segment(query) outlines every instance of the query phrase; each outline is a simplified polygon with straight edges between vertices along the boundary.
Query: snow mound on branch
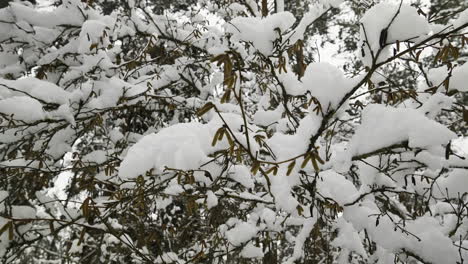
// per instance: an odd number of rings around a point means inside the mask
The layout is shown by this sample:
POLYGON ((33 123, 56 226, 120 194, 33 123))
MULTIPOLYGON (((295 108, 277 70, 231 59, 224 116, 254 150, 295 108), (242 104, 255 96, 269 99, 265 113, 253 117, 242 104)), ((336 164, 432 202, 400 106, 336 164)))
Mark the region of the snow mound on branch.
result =
POLYGON ((228 174, 231 179, 239 183, 245 187, 248 188, 254 188, 254 182, 250 172, 249 168, 244 165, 233 165, 230 169, 228 174))
POLYGON ((468 193, 468 176, 466 170, 460 169, 454 169, 450 174, 450 175, 446 177, 442 177, 437 179, 436 184, 434 184, 433 191, 434 195, 441 198, 451 198, 455 199, 463 196, 468 193))
POLYGON ((330 106, 335 109, 341 99, 349 90, 351 86, 351 81, 345 78, 343 72, 336 67, 328 63, 318 62, 320 63, 311 63, 307 68, 303 80, 304 87, 311 92, 312 96, 316 97, 320 102, 324 112, 330 106))
POLYGON ((16 97, 7 98, 0 101, 0 113, 8 115, 13 115, 14 119, 22 120, 28 122, 30 122, 44 119, 46 117, 46 113, 44 111, 40 102, 35 99, 29 97, 23 96, 14 96, 16 97))
POLYGON ((102 46, 106 46, 110 43, 108 39, 109 34, 106 29, 106 24, 101 21, 97 20, 88 20, 83 23, 79 37, 79 42, 78 53, 89 53, 92 49, 92 45, 96 45, 96 48, 102 46))
MULTIPOLYGON (((468 85, 466 85, 468 78, 468 63, 464 63, 463 65, 455 67, 452 72, 449 81, 448 86, 448 90, 457 90, 461 92, 468 92, 468 85)), ((449 70, 444 66, 442 67, 434 68, 429 70, 428 76, 433 85, 439 85, 443 83, 445 79, 449 76, 449 70)), ((439 91, 443 91, 446 89, 445 85, 441 85, 439 88, 439 91)))
MULTIPOLYGON (((173 125, 165 128, 154 134, 150 134, 143 137, 129 149, 123 161, 120 166, 119 177, 122 179, 134 178, 152 169, 156 169, 155 173, 161 173, 166 167, 184 170, 197 169, 202 164, 209 160, 208 155, 214 151, 228 148, 229 144, 226 136, 216 142, 216 146, 212 146, 213 137, 216 133, 224 124, 217 115, 206 124, 196 123, 182 123, 173 125)), ((245 140, 240 137, 244 135, 240 130, 242 130, 243 122, 241 116, 235 114, 223 113, 223 118, 242 144, 246 145, 245 140)), ((258 151, 258 145, 255 144, 255 139, 251 137, 251 147, 253 152, 258 151)), ((242 179, 242 184, 250 185, 246 179, 242 179)))
POLYGON ((309 64, 301 81, 298 81, 296 76, 291 71, 284 73, 278 74, 279 79, 284 85, 286 92, 290 95, 296 96, 305 94, 308 92, 319 100, 324 112, 330 107, 335 108, 343 97, 350 89, 354 82, 353 79, 346 79, 342 71, 333 65, 325 62, 315 62, 310 64, 309 64))
POLYGON ((123 179, 134 178, 140 175, 144 175, 146 171, 154 168, 159 173, 163 171, 165 166, 185 170, 198 168, 204 161, 211 146, 212 135, 205 125, 198 123, 181 123, 163 129, 157 133, 145 136, 129 149, 127 155, 121 164, 119 172, 119 177, 123 179))
POLYGON ((395 144, 400 143, 407 140, 409 147, 425 147, 444 144, 452 139, 457 138, 456 134, 444 126, 428 118, 422 113, 415 109, 397 108, 382 106, 384 105, 371 104, 364 109, 362 113, 362 123, 357 129, 355 134, 350 141, 349 148, 351 155, 362 154, 377 150, 395 144))
POLYGON ((234 245, 234 246, 238 246, 248 241, 254 237, 257 233, 259 231, 257 227, 254 225, 250 223, 246 222, 243 222, 239 223, 233 228, 227 231, 226 232, 226 236, 230 243, 234 245))
MULTIPOLYGON (((380 49, 381 32, 388 27, 387 36, 384 44, 394 43, 398 41, 414 40, 419 37, 428 34, 430 30, 429 24, 425 18, 419 15, 416 8, 406 4, 402 4, 401 7, 397 4, 393 4, 384 2, 376 5, 369 9, 364 15, 361 20, 362 25, 361 32, 361 41, 367 41, 372 51, 375 52, 380 49)), ((366 56, 369 56, 369 51, 366 43, 362 45, 366 48, 366 56)))
MULTIPOLYGON (((356 231, 360 231, 365 228, 366 232, 377 244, 385 249, 393 252, 397 252, 404 249, 432 263, 456 263, 457 255, 457 249, 449 238, 444 234, 442 226, 432 217, 423 216, 415 220, 407 220, 405 228, 409 233, 402 232, 401 230, 395 228, 395 223, 387 216, 381 216, 377 225, 376 218, 380 211, 374 202, 369 201, 365 201, 358 205, 354 205, 349 207, 345 207, 343 217, 350 222, 356 231)), ((393 221, 399 222, 397 216, 393 215, 393 221)))
POLYGON ((36 211, 33 207, 27 206, 12 206, 11 211, 12 217, 18 219, 31 219, 35 217, 36 215, 36 211))
POLYGON ((253 245, 254 244, 250 243, 246 245, 241 252, 242 257, 247 258, 260 258, 264 256, 262 249, 253 245))
POLYGON ((50 82, 44 81, 36 78, 30 77, 26 77, 14 81, 8 80, 0 79, 0 96, 8 97, 8 93, 11 96, 24 96, 27 94, 33 97, 48 103, 67 104, 70 98, 70 93, 64 90, 58 86, 50 82))
POLYGON ((342 206, 347 203, 352 201, 356 196, 358 192, 354 185, 343 176, 337 173, 332 170, 328 170, 320 173, 321 178, 317 182, 317 191, 324 197, 330 198, 337 202, 338 204, 342 206))
POLYGON ((422 106, 418 110, 423 113, 428 117, 432 119, 434 119, 441 110, 445 108, 445 109, 449 109, 451 107, 455 100, 454 98, 447 96, 441 93, 436 93, 427 98, 427 99, 422 106))
POLYGON ((453 26, 456 28, 461 26, 467 23, 468 23, 468 9, 467 9, 460 13, 459 17, 453 21, 453 26))
POLYGON ((78 26, 82 24, 83 20, 83 15, 80 11, 76 6, 81 4, 77 1, 74 1, 74 3, 65 3, 61 5, 57 8, 52 11, 39 11, 32 8, 19 3, 10 3, 10 9, 11 11, 18 21, 25 21, 33 25, 44 27, 53 27, 59 25, 65 25, 78 26), (74 7, 76 8, 69 8, 74 7))
POLYGON ((256 49, 264 55, 267 56, 271 55, 273 51, 273 41, 279 37, 278 33, 275 29, 279 29, 283 33, 294 24, 296 19, 290 12, 283 12, 279 13, 273 14, 264 18, 252 17, 235 17, 226 28, 226 32, 233 34, 234 41, 242 40, 241 41, 251 42, 256 49))
MULTIPOLYGON (((10 245, 10 241, 9 237, 8 232, 2 232, 4 233, 0 234, 0 256, 4 256, 8 247, 9 243, 10 245)), ((8 220, 6 218, 0 217, 0 226, 5 226, 8 222, 8 220)))
MULTIPOLYGON (((5 53, 7 52, 0 52, 0 75, 9 74, 7 73, 16 74, 20 72, 19 62, 19 56, 15 54, 5 53)), ((1 28, 0 32, 2 32, 1 28)), ((2 15, 1 13, 0 16, 2 15)), ((2 39, 1 37, 0 40, 2 39)))
POLYGON ((210 209, 218 205, 218 199, 214 193, 211 190, 207 192, 207 198, 206 200, 208 209, 210 209))
POLYGON ((353 227, 352 224, 348 223, 343 217, 340 217, 337 222, 338 236, 332 241, 332 245, 338 247, 350 250, 357 253, 366 258, 368 258, 359 235, 353 227))

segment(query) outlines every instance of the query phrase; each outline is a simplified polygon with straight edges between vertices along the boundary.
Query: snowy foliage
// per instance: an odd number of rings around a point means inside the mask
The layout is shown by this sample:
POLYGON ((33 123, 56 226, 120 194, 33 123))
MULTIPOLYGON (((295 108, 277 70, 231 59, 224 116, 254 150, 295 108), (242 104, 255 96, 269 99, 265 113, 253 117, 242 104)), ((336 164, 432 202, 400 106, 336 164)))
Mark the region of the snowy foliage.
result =
POLYGON ((157 1, 125 0, 107 16, 102 1, 62 0, 44 8, 25 1, 13 1, 0 11, 0 255, 3 263, 116 263, 461 263, 468 261, 468 154, 463 127, 468 120, 468 109, 464 102, 468 88, 468 10, 459 10, 444 24, 410 1, 375 1, 356 15, 354 37, 357 50, 348 54, 357 60, 352 71, 335 61, 322 61, 306 37, 329 12, 352 12, 355 1, 306 1, 309 10, 298 17, 286 9, 284 0, 202 1, 190 8, 169 8, 162 14, 153 13, 157 1), (411 78, 417 87, 403 85, 411 78), (410 68, 411 74, 396 74, 410 68))

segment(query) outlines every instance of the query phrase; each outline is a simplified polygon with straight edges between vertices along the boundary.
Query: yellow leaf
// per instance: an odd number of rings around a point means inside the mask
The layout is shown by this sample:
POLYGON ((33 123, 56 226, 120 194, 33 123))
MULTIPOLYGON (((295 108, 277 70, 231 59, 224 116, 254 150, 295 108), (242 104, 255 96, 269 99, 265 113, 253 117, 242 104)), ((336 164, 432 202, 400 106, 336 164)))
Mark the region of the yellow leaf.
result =
POLYGON ((293 161, 288 165, 287 174, 285 175, 289 176, 294 168, 296 163, 295 159, 294 161, 293 161))
POLYGON ((303 168, 307 165, 308 161, 311 159, 311 155, 310 153, 306 153, 308 154, 305 154, 304 159, 301 165, 301 168, 303 168))
POLYGON ((254 161, 252 165, 251 171, 254 176, 258 171, 260 168, 260 163, 258 161, 254 161))
POLYGON ((199 116, 202 116, 203 115, 213 108, 214 107, 216 106, 213 103, 209 102, 207 103, 203 106, 204 107, 199 108, 197 112, 195 113, 199 116))

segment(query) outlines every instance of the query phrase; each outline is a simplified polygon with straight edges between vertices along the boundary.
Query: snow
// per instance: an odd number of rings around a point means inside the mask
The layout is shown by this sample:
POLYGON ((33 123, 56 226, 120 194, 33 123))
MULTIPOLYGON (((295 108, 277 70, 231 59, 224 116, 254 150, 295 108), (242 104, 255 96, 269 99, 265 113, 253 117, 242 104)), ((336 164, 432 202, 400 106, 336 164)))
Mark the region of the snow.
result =
POLYGON ((0 112, 9 115, 13 115, 14 119, 21 120, 27 122, 31 122, 44 119, 46 118, 46 114, 42 107, 42 104, 37 100, 30 97, 22 96, 16 96, 4 99, 0 99, 0 112))
POLYGON ((279 80, 284 86, 287 93, 288 94, 294 96, 302 95, 306 93, 307 91, 303 84, 299 81, 297 77, 291 69, 287 69, 289 70, 286 72, 278 73, 277 75, 279 80))
POLYGON ((328 5, 329 3, 332 7, 337 8, 345 1, 343 0, 326 0, 327 3, 328 1, 328 5))
POLYGON ((73 254, 74 253, 78 253, 82 252, 83 248, 84 245, 82 244, 78 245, 79 240, 73 240, 72 243, 71 248, 70 246, 69 252, 73 254))
MULTIPOLYGON (((161 16, 142 14, 142 3, 128 2, 132 9, 125 15, 119 9, 109 16, 100 15, 99 10, 79 0, 65 0, 62 4, 43 11, 17 2, 0 11, 0 39, 2 44, 0 57, 0 92, 0 109, 3 125, 0 137, 2 153, 16 147, 19 151, 15 159, 0 161, 0 167, 27 166, 30 173, 39 167, 39 161, 26 152, 30 143, 33 151, 45 154, 41 169, 67 171, 51 175, 54 187, 43 188, 27 203, 16 204, 9 186, 0 191, 0 212, 21 219, 57 217, 80 224, 86 224, 78 204, 83 195, 101 195, 115 190, 115 197, 93 197, 102 213, 117 213, 116 218, 109 219, 110 226, 119 230, 127 229, 126 223, 119 221, 118 214, 128 209, 118 196, 136 194, 141 186, 137 176, 143 175, 149 209, 154 209, 150 217, 159 223, 159 212, 184 207, 175 201, 186 195, 194 196, 203 220, 226 203, 235 202, 235 210, 229 209, 228 220, 210 222, 211 231, 180 249, 161 252, 153 260, 157 263, 185 262, 185 252, 203 255, 212 248, 219 258, 235 252, 237 258, 263 258, 266 251, 262 237, 271 234, 272 243, 281 243, 281 263, 294 263, 301 260, 318 217, 327 217, 325 228, 337 235, 332 238, 333 263, 349 263, 350 252, 367 263, 390 263, 404 249, 431 263, 454 263, 460 259, 455 244, 455 238, 467 232, 466 221, 459 226, 456 211, 459 196, 466 200, 468 181, 466 174, 467 161, 453 155, 445 159, 445 146, 449 141, 457 155, 467 156, 466 142, 449 129, 440 113, 455 106, 456 98, 448 96, 443 85, 433 94, 421 91, 441 84, 451 74, 448 91, 467 92, 468 64, 460 60, 453 63, 453 73, 445 67, 428 70, 429 84, 419 83, 418 104, 411 99, 395 106, 371 104, 354 117, 344 111, 349 102, 340 103, 365 74, 351 78, 349 68, 344 72, 330 63, 316 62, 328 57, 313 58, 300 79, 296 76, 285 50, 307 34, 306 29, 330 7, 350 8, 343 0, 314 0, 300 21, 284 9, 284 0, 269 1, 269 14, 263 18, 256 0, 230 4, 228 10, 220 10, 213 4, 208 12, 202 4, 200 13, 183 12, 161 16), (239 53, 243 61, 240 71, 243 77, 235 91, 242 87, 243 110, 234 97, 229 103, 220 103, 224 74, 208 57, 228 52, 239 53), (136 31, 141 38, 151 37, 152 45, 162 45, 177 57, 174 63, 161 63, 144 52, 140 46, 126 54, 126 38, 134 39, 136 31), (102 183, 94 185, 95 192, 77 194, 78 203, 66 193, 74 174, 83 174, 102 183), (236 138, 236 149, 250 149, 251 153, 242 153, 242 159, 220 155, 230 148, 226 136, 212 146, 214 134, 227 125, 236 138), (314 142, 326 164, 301 166, 311 138, 324 126, 326 131, 314 142), (415 216, 396 192, 413 192, 428 202, 429 210, 415 216), (127 110, 136 106, 149 115, 146 131, 131 127, 127 110), (86 168, 104 163, 111 157, 120 166, 116 175, 107 176, 103 170, 94 174, 86 168), (409 148, 399 148, 396 154, 376 155, 356 160, 356 156, 408 141, 409 148), (265 56, 276 65, 280 50, 285 58, 287 71, 279 73, 278 68, 257 70, 265 56), (279 162, 277 174, 252 173, 251 168, 256 159, 262 162, 262 169, 268 170, 274 162, 279 162), (337 215, 323 216, 316 209, 324 200, 328 206, 336 204, 337 215), (125 70, 125 64, 141 51, 147 57, 138 60, 142 67, 125 70), (209 101, 217 107, 198 118, 193 113, 209 101), (96 130, 86 128, 97 112, 104 121, 96 130), (316 105, 302 106, 313 97, 319 99, 323 113, 314 113, 316 105), (85 167, 72 167, 71 153, 75 151, 85 167), (46 69, 47 76, 41 79, 31 77, 38 73, 39 65, 46 69), (394 210, 383 211, 381 199, 387 199, 394 210), (91 138, 85 151, 81 151, 82 137, 91 138), (418 183, 404 183, 407 175, 414 175, 418 183), (13 115, 16 124, 7 127, 8 115, 13 115), (367 242, 375 244, 376 251, 371 255, 367 242), (264 137, 264 145, 255 141, 255 135, 264 137), (395 223, 402 223, 409 234, 396 227, 395 223), (183 170, 195 180, 183 176, 175 170, 183 170), (304 184, 315 179, 314 190, 304 184), (380 187, 388 187, 391 191, 373 192, 380 187), (194 29, 200 29, 200 37, 193 37, 194 29), (336 128, 333 138, 324 135, 336 128), (454 236, 448 236, 455 227, 459 228, 454 236), (191 50, 191 44, 206 51, 191 50), (228 242, 222 245, 211 239, 228 242), (123 60, 117 63, 116 54, 123 60), (285 110, 291 110, 293 118, 285 110)), ((362 18, 361 41, 368 40, 370 47, 364 46, 364 61, 368 66, 371 52, 379 52, 381 62, 398 41, 417 42, 447 25, 430 25, 410 4, 403 4, 395 20, 390 24, 398 8, 398 1, 383 1, 368 10, 362 18), (385 42, 381 43, 381 32, 390 25, 385 42)), ((101 250, 114 254, 110 247, 123 246, 117 237, 105 235, 101 250)), ((24 232, 31 231, 33 222, 15 225, 15 238, 32 239, 24 232)), ((91 247, 95 241, 86 234, 81 246, 72 238, 70 252, 81 252, 89 242, 91 247)), ((451 22, 455 26, 468 22, 468 14, 466 10, 451 22)), ((48 221, 34 221, 35 228, 48 235, 48 221)), ((0 258, 9 242, 7 233, 0 236, 0 258)), ((137 242, 134 236, 122 235, 121 239, 133 247, 137 242)), ((144 246, 138 249, 144 255, 153 254, 152 248, 144 246)), ((109 231, 96 217, 94 227, 109 231)), ((386 79, 375 75, 371 79, 375 84, 386 79)), ((0 217, 0 229, 9 220, 0 217)), ((69 237, 79 237, 71 227, 69 237)))
POLYGON ((17 64, 19 56, 18 55, 4 52, 0 52, 0 71, 6 73, 7 71, 7 69, 5 68, 11 67, 16 64, 17 64))
POLYGON ((456 29, 457 28, 467 23, 468 23, 468 9, 465 10, 459 14, 458 18, 453 21, 453 25, 456 29))
POLYGON ((61 157, 67 152, 71 150, 71 144, 75 138, 75 130, 70 127, 72 126, 67 126, 67 127, 62 129, 62 130, 57 131, 52 137, 49 143, 49 148, 45 152, 55 158, 61 157))
POLYGON ((363 109, 361 125, 357 129, 349 144, 349 152, 353 155, 367 153, 381 148, 400 143, 407 140, 410 148, 418 147, 421 148, 444 144, 457 137, 456 134, 444 126, 434 121, 429 119, 420 112, 414 109, 399 108, 387 107, 382 105, 372 104, 363 109))
POLYGON ((3 213, 5 209, 5 201, 8 197, 8 191, 0 190, 0 213, 3 213))
POLYGON ((367 258, 367 255, 358 233, 356 231, 351 224, 346 221, 342 216, 337 221, 338 235, 332 242, 331 244, 342 249, 347 249, 350 251, 356 252, 365 258, 367 258))
POLYGON ((286 263, 290 264, 295 263, 295 261, 300 259, 302 256, 302 249, 306 240, 313 228, 317 220, 314 216, 313 218, 309 218, 304 221, 303 226, 301 230, 297 236, 295 240, 295 243, 293 252, 293 256, 289 258, 286 262, 286 263))
POLYGON ((87 154, 83 157, 80 159, 84 162, 87 162, 100 164, 105 162, 107 159, 107 155, 106 151, 102 150, 96 150, 92 152, 87 154))
POLYGON ((441 177, 437 179, 433 187, 433 195, 438 198, 447 198, 456 199, 462 197, 468 193, 468 179, 466 170, 462 169, 455 169, 446 177, 441 177))
POLYGON ((281 107, 278 107, 278 108, 272 111, 272 110, 267 111, 259 109, 254 115, 253 120, 254 118, 254 123, 261 126, 268 126, 273 124, 279 120, 280 119, 281 119, 282 114, 281 107))
POLYGON ((112 142, 116 143, 123 138, 124 138, 124 136, 119 130, 115 128, 116 129, 111 130, 109 133, 109 137, 112 142))
POLYGON ((320 173, 319 175, 320 177, 317 181, 316 189, 318 193, 320 193, 323 197, 330 198, 335 201, 342 206, 356 198, 357 195, 357 191, 353 184, 344 177, 344 176, 337 173, 332 170, 328 170, 320 173))
MULTIPOLYGON (((4 233, 0 235, 0 256, 4 256, 10 243, 10 239, 8 237, 8 232, 4 232, 4 233)), ((0 227, 2 227, 9 222, 8 221, 6 218, 0 217, 0 227)))
POLYGON ((175 196, 179 195, 179 194, 184 192, 184 190, 181 185, 174 183, 173 183, 164 190, 164 193, 169 195, 173 195, 175 196))
MULTIPOLYGON (((294 96, 303 95, 307 93, 317 98, 321 104, 322 108, 324 112, 337 106, 341 99, 351 88, 354 82, 353 79, 349 79, 345 78, 343 72, 332 64, 325 62, 313 62, 308 65, 303 77, 300 82, 291 70, 285 73, 278 74, 278 78, 283 84, 287 93, 294 96)), ((260 112, 258 115, 266 115, 260 112)), ((273 112, 269 115, 273 116, 273 112)))
POLYGON ((42 100, 48 103, 67 104, 70 98, 70 94, 62 88, 50 82, 44 81, 36 78, 30 77, 26 77, 13 81, 0 79, 0 90, 9 90, 14 95, 20 96, 29 95, 40 100, 42 100))
POLYGON ((68 5, 63 5, 51 11, 46 11, 36 10, 31 7, 17 3, 10 3, 11 12, 13 13, 17 20, 21 21, 25 21, 30 24, 39 26, 44 27, 53 27, 58 25, 69 24, 67 25, 80 26, 83 22, 83 17, 78 8, 69 8, 68 5))
POLYGON ((359 172, 358 176, 361 184, 359 191, 361 194, 370 191, 374 187, 395 187, 395 184, 392 179, 383 173, 379 172, 378 167, 382 164, 377 156, 372 156, 358 163, 359 172))
POLYGON ((324 113, 330 107, 335 108, 343 96, 350 90, 352 82, 351 80, 347 80, 339 69, 329 63, 321 62, 309 64, 302 80, 304 88, 311 92, 311 95, 317 98, 321 104, 324 113))
POLYGON ((465 62, 464 64, 455 68, 452 72, 452 76, 450 79, 449 86, 449 90, 457 90, 461 92, 468 92, 468 87, 467 83, 468 79, 468 63, 465 62))
POLYGON ((451 97, 445 95, 441 93, 438 93, 431 95, 418 110, 423 113, 429 118, 433 119, 439 114, 442 109, 449 109, 455 101, 455 99, 451 97))
POLYGON ((362 23, 361 34, 361 41, 364 42, 363 47, 365 47, 365 60, 366 64, 370 64, 370 51, 374 52, 374 54, 381 48, 380 41, 381 32, 388 27, 387 36, 385 44, 395 43, 397 41, 401 41, 414 40, 421 36, 426 35, 430 32, 429 24, 424 17, 418 14, 416 8, 406 4, 402 4, 400 9, 399 5, 387 2, 381 2, 368 9, 360 21, 362 23))
POLYGON ((73 115, 73 111, 68 104, 63 104, 57 108, 57 110, 49 112, 49 115, 54 118, 58 119, 62 119, 62 118, 69 122, 72 126, 76 125, 76 123, 73 115))
POLYGON ((365 227, 371 239, 384 248, 390 251, 396 252, 401 249, 405 249, 415 253, 431 263, 456 263, 456 249, 453 245, 451 240, 442 233, 442 228, 434 218, 425 216, 412 221, 406 221, 405 229, 420 238, 420 241, 413 237, 394 229, 394 223, 386 216, 380 217, 380 224, 376 226, 375 217, 369 217, 372 215, 378 214, 379 210, 373 202, 368 201, 364 203, 350 207, 345 207, 343 217, 352 224, 356 231, 360 231, 365 227))
POLYGON ((181 169, 185 170, 198 168, 207 158, 207 152, 210 148, 210 144, 203 144, 212 140, 212 136, 208 129, 203 124, 197 123, 188 123, 184 124, 177 124, 163 129, 157 133, 145 136, 130 148, 119 169, 119 176, 124 179, 135 178, 139 175, 144 175, 146 171, 155 168, 157 173, 161 173, 165 167, 181 169))
POLYGON ((251 175, 250 169, 243 165, 235 165, 230 168, 229 174, 228 174, 230 178, 247 188, 254 188, 254 183, 253 179, 251 175))
POLYGON ((79 41, 78 52, 81 53, 85 53, 94 52, 93 49, 97 49, 99 47, 106 47, 110 43, 108 39, 109 34, 106 30, 107 25, 103 22, 98 20, 88 20, 83 23, 79 37, 79 41), (91 49, 92 45, 96 45, 96 48, 91 49))
POLYGON ((240 222, 233 228, 227 231, 226 232, 226 236, 229 242, 235 246, 238 246, 250 240, 256 235, 259 230, 256 226, 250 223, 246 222, 240 222))
POLYGON ((208 209, 210 209, 218 205, 218 199, 215 194, 211 191, 208 191, 206 200, 208 209))
POLYGON ((36 214, 36 210, 32 207, 28 206, 12 206, 11 211, 12 209, 11 213, 12 217, 16 219, 31 219, 35 218, 36 214))
POLYGON ((240 40, 253 43, 254 48, 264 55, 267 56, 271 55, 273 51, 273 41, 277 38, 278 32, 274 30, 277 28, 283 33, 290 27, 292 26, 295 21, 295 17, 289 12, 283 12, 270 15, 264 18, 254 17, 235 17, 226 28, 226 32, 233 34, 232 39, 236 41, 240 40))
POLYGON ((284 12, 284 0, 275 0, 277 12, 284 12))
POLYGON ((301 154, 305 151, 307 146, 304 145, 304 142, 308 140, 318 129, 321 121, 321 117, 317 116, 315 113, 311 113, 300 120, 299 125, 295 134, 276 133, 270 138, 266 141, 269 146, 275 154, 278 160, 286 159, 290 157, 296 156, 301 154))
POLYGON ((241 256, 245 258, 260 258, 264 256, 262 249, 253 245, 252 243, 248 243, 242 250, 241 252, 241 256))
MULTIPOLYGON (((466 84, 467 80, 468 72, 468 63, 464 63, 463 65, 459 65, 455 66, 453 70, 449 79, 448 89, 449 91, 456 90, 463 92, 467 92, 468 88, 466 84)), ((445 91, 446 87, 442 84, 447 77, 449 77, 449 70, 443 66, 444 67, 433 68, 428 71, 428 77, 432 84, 436 86, 440 85, 438 91, 445 91)), ((427 87, 422 87, 423 89, 427 89, 427 87)))
POLYGON ((412 243, 408 240, 405 244, 409 249, 426 260, 432 263, 456 263, 457 259, 457 249, 453 244, 452 240, 443 233, 441 227, 435 218, 425 216, 413 221, 408 224, 408 230, 418 236, 422 240, 418 243, 412 243), (433 242, 437 240, 437 244, 433 242))
MULTIPOLYGON (((299 39, 303 39, 306 31, 309 26, 317 19, 326 12, 328 7, 327 5, 320 4, 318 5, 311 5, 308 12, 304 14, 298 25, 296 26, 295 30, 289 33, 285 38, 290 40, 290 43, 296 43, 299 39)), ((337 2, 340 0, 333 0, 330 2, 337 2)))
POLYGON ((158 264, 173 263, 186 263, 184 262, 178 258, 177 254, 173 252, 164 252, 161 256, 156 259, 156 263, 158 264))

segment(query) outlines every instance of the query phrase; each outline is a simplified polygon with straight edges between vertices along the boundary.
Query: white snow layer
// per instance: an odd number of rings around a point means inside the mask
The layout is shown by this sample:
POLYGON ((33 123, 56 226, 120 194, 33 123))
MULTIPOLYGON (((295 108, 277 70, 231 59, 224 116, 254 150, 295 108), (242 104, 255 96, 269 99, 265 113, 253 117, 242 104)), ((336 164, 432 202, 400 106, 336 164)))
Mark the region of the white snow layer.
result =
MULTIPOLYGON (((467 83, 468 79, 468 63, 464 63, 463 65, 454 67, 451 74, 448 85, 448 90, 457 90, 461 92, 468 92, 468 87, 467 83)), ((449 70, 443 66, 444 67, 434 68, 429 70, 428 75, 429 80, 433 83, 431 84, 435 86, 441 85, 440 86, 439 90, 445 90, 445 86, 440 84, 449 76, 449 70)))
POLYGON ((234 246, 238 246, 248 241, 254 237, 257 233, 258 232, 258 228, 252 224, 250 223, 244 222, 240 222, 233 228, 227 231, 226 232, 226 236, 230 243, 234 245, 234 246))
POLYGON ((256 49, 264 55, 267 56, 272 54, 274 46, 273 45, 273 41, 277 38, 279 33, 283 33, 292 26, 295 21, 295 17, 289 12, 283 12, 279 13, 273 14, 263 18, 255 17, 235 17, 226 28, 226 32, 233 34, 234 40, 240 40, 252 43, 255 49, 256 49), (276 28, 278 28, 280 32, 277 31, 276 28))
POLYGON ((16 97, 7 98, 0 101, 0 112, 9 115, 13 115, 14 119, 22 120, 28 122, 44 119, 46 115, 44 111, 40 102, 30 97, 20 96, 14 96, 16 97))
POLYGON ((364 43, 363 46, 365 50, 365 61, 369 65, 370 51, 375 53, 381 48, 381 44, 389 44, 399 41, 415 40, 421 36, 428 34, 430 31, 429 24, 425 18, 419 15, 416 8, 406 4, 402 4, 401 7, 397 4, 384 2, 377 4, 368 10, 361 19, 362 26, 361 31, 361 39, 364 43), (387 29, 387 38, 381 43, 381 34, 383 29, 387 29))
POLYGON ((163 171, 165 166, 172 168, 183 169, 194 169, 201 165, 201 161, 206 157, 207 146, 209 146, 212 139, 211 135, 204 125, 199 123, 188 123, 184 124, 177 124, 163 129, 157 133, 145 136, 130 148, 119 169, 119 176, 122 178, 134 178, 154 168, 160 173, 163 171))
POLYGON ((362 113, 362 123, 357 129, 355 134, 350 141, 349 148, 351 155, 362 154, 405 141, 408 141, 408 147, 420 147, 420 148, 445 144, 452 139, 457 138, 456 134, 444 126, 428 118, 418 110, 413 109, 388 107, 376 104, 371 104, 364 109, 362 113))

